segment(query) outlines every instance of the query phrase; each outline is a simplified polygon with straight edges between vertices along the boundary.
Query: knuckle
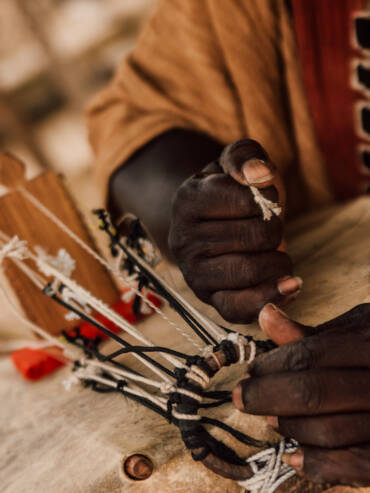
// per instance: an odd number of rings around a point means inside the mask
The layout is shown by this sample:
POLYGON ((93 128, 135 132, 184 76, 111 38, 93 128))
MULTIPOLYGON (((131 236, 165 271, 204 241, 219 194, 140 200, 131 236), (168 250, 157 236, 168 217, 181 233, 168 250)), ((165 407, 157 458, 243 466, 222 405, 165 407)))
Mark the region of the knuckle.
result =
POLYGON ((224 292, 218 292, 212 297, 213 305, 221 315, 224 319, 230 322, 233 322, 235 315, 235 311, 233 308, 232 296, 228 295, 224 292))
POLYGON ((199 272, 198 266, 193 262, 189 261, 186 265, 182 265, 181 268, 185 281, 198 297, 203 300, 203 299, 208 298, 208 291, 206 285, 206 279, 199 272))
POLYGON ((301 340, 287 347, 287 353, 285 359, 283 363, 283 367, 285 371, 302 371, 314 367, 315 361, 315 355, 305 340, 301 340))
POLYGON ((293 392, 298 403, 299 403, 306 409, 308 413, 315 413, 319 412, 322 407, 323 401, 324 391, 322 381, 320 377, 317 373, 309 372, 301 375, 297 375, 296 383, 293 392))
POLYGON ((189 241, 187 230, 185 227, 181 227, 171 226, 170 229, 168 239, 168 244, 171 251, 175 256, 175 257, 179 256, 188 243, 189 241))
POLYGON ((171 226, 168 237, 168 245, 171 252, 181 269, 188 264, 191 266, 195 259, 200 256, 203 245, 196 240, 197 233, 194 227, 189 227, 185 225, 180 225, 176 226, 171 226))
POLYGON ((250 242, 254 249, 259 250, 265 250, 276 249, 279 245, 281 241, 282 237, 282 224, 279 218, 278 219, 275 215, 270 221, 266 222, 262 218, 254 219, 250 220, 250 226, 248 229, 249 234, 248 243, 250 242))
POLYGON ((176 191, 173 197, 172 202, 172 212, 173 216, 183 215, 188 213, 192 211, 194 205, 197 201, 197 191, 198 187, 197 182, 192 177, 183 182, 180 186, 176 191))
POLYGON ((206 239, 203 236, 199 243, 200 244, 195 244, 194 247, 197 251, 199 255, 205 258, 211 258, 216 256, 223 252, 221 251, 222 245, 222 237, 221 238, 215 234, 212 241, 210 238, 206 239))
POLYGON ((243 309, 241 311, 238 305, 235 295, 224 291, 218 291, 212 295, 211 299, 211 303, 225 320, 231 323, 247 323, 251 322, 254 318, 254 314, 248 312, 248 308, 243 305, 243 309))
POLYGON ((232 317, 233 312, 231 308, 230 297, 225 292, 219 291, 212 296, 212 303, 213 305, 221 315, 224 319, 230 321, 230 317, 232 317))
POLYGON ((329 449, 336 448, 338 444, 338 431, 333 428, 334 427, 329 426, 325 426, 318 429, 315 436, 316 440, 315 439, 315 444, 320 447, 329 449))
POLYGON ((242 265, 235 265, 235 275, 239 277, 241 272, 245 281, 245 287, 249 287, 255 285, 260 281, 261 277, 261 272, 263 268, 262 264, 256 260, 253 260, 247 257, 246 258, 242 265))
POLYGON ((248 224, 248 221, 243 221, 241 222, 233 225, 233 234, 234 240, 236 244, 239 248, 243 250, 247 250, 250 243, 250 240, 251 230, 253 230, 253 226, 248 224))

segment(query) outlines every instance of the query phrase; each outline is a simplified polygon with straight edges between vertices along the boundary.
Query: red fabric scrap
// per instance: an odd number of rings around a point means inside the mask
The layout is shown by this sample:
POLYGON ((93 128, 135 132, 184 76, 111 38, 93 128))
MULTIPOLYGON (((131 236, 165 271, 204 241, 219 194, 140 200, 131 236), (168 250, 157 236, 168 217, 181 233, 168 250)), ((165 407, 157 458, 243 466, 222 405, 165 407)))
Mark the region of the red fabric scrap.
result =
POLYGON ((15 366, 26 379, 35 381, 51 373, 64 364, 61 360, 56 358, 45 350, 25 347, 15 351, 10 355, 15 366))

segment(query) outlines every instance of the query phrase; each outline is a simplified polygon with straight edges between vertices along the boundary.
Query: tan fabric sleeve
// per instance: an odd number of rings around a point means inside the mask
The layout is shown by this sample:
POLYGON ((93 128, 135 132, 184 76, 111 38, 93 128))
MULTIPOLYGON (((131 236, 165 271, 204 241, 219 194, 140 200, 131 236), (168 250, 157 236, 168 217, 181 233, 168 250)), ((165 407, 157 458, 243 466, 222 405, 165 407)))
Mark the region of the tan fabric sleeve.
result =
POLYGON ((124 60, 111 84, 96 96, 88 110, 89 139, 97 158, 96 171, 99 184, 106 190, 109 177, 116 167, 123 163, 134 152, 158 134, 175 127, 194 129, 205 133, 225 143, 235 140, 243 135, 240 110, 224 64, 223 56, 212 28, 212 17, 206 0, 159 0, 132 54, 124 60))
POLYGON ((207 134, 225 144, 244 137, 250 137, 260 142, 266 149, 282 176, 288 191, 289 211, 294 214, 332 201, 325 169, 305 95, 297 53, 294 32, 285 0, 159 0, 132 54, 124 60, 111 84, 96 97, 88 111, 90 141, 97 158, 96 173, 104 195, 110 174, 139 148, 160 133, 175 127, 194 129, 207 134))

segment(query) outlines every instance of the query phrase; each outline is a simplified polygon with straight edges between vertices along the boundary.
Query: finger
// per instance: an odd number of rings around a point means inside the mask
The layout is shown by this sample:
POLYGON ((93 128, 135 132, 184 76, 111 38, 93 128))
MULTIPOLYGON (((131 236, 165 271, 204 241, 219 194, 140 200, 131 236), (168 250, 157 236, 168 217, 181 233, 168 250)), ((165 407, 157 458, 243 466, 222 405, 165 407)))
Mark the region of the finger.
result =
POLYGON ((340 315, 329 321, 317 326, 315 332, 326 332, 332 329, 336 329, 337 330, 342 329, 345 331, 349 331, 361 328, 370 329, 370 303, 363 303, 340 315))
MULTIPOLYGON (((333 329, 331 324, 327 331, 307 337, 265 354, 256 358, 249 370, 253 376, 261 376, 274 373, 322 368, 349 367, 370 367, 370 327, 365 327, 365 321, 356 320, 362 325, 356 327, 356 331, 348 330, 345 324, 340 329, 333 329)), ((303 326, 286 318, 284 323, 284 316, 279 314, 279 310, 266 307, 260 312, 260 325, 266 328, 265 332, 278 344, 287 336, 293 341, 295 331, 299 340, 300 334, 308 335, 316 329, 303 326), (282 318, 280 326, 278 317, 282 318), (270 319, 275 321, 270 325, 270 319)))
POLYGON ((280 174, 276 172, 276 168, 271 162, 266 152, 258 142, 248 139, 244 139, 233 143, 225 148, 220 158, 220 163, 225 173, 230 175, 235 180, 239 183, 244 186, 250 185, 261 189, 274 185, 279 194, 279 204, 282 210, 281 218, 285 216, 285 207, 286 197, 285 188, 282 180, 280 174))
POLYGON ((269 158, 266 152, 258 142, 250 139, 242 139, 231 144, 225 148, 220 158, 220 164, 226 174, 230 175, 239 183, 244 186, 251 185, 262 188, 271 185, 274 178, 275 168, 271 163, 269 158))
MULTIPOLYGON (((282 294, 279 290, 278 283, 274 280, 270 280, 250 288, 239 290, 226 290, 218 291, 212 294, 209 301, 219 312, 224 319, 233 323, 249 323, 257 318, 259 312, 264 305, 269 302, 279 303, 283 301, 286 295, 282 294)), ((296 292, 299 293, 299 282, 296 280, 296 292)))
POLYGON ((351 413, 349 414, 335 414, 318 416, 298 417, 282 417, 276 418, 276 423, 275 427, 280 434, 284 436, 296 439, 300 444, 326 448, 341 448, 353 445, 370 442, 370 413, 351 413))
POLYGON ((268 223, 261 218, 249 218, 248 220, 212 221, 206 221, 194 226, 192 235, 193 239, 193 248, 203 256, 212 257, 226 253, 247 252, 261 252, 274 250, 280 245, 283 230, 281 220, 275 216, 268 223))
MULTIPOLYGON (((290 319, 287 314, 272 304, 270 303, 262 309, 259 315, 259 324, 264 333, 277 344, 281 346, 290 343, 310 334, 312 329, 290 319)), ((297 278, 300 283, 300 288, 304 282, 300 278, 297 278)))
POLYGON ((253 414, 271 416, 294 416, 326 414, 330 413, 363 412, 370 410, 370 370, 364 369, 321 369, 317 370, 272 374, 260 377, 254 377, 244 380, 239 384, 240 388, 235 390, 234 403, 238 409, 253 414))
POLYGON ((217 291, 243 289, 257 285, 268 280, 276 280, 281 279, 281 294, 286 295, 296 291, 296 287, 291 283, 287 283, 286 277, 290 278, 292 271, 292 263, 288 255, 281 252, 273 251, 266 253, 259 253, 247 255, 238 253, 222 255, 216 257, 206 258, 202 258, 198 261, 192 264, 190 268, 184 267, 181 269, 185 279, 195 293, 199 296, 210 295, 217 291), (289 291, 284 290, 288 284, 289 291))
POLYGON ((316 483, 349 484, 355 486, 370 486, 370 445, 357 446, 341 449, 327 450, 327 449, 304 446, 293 455, 286 454, 283 460, 289 465, 295 468, 299 474, 303 474, 305 478, 316 483))
MULTIPOLYGON (((229 176, 222 173, 208 173, 208 166, 202 172, 190 178, 178 189, 174 201, 173 212, 180 217, 189 217, 197 220, 245 218, 258 216, 262 217, 262 212, 260 207, 256 202, 250 189, 242 186, 229 176)), ((263 194, 267 199, 273 202, 278 202, 278 193, 275 187, 271 186, 264 189, 263 194)))

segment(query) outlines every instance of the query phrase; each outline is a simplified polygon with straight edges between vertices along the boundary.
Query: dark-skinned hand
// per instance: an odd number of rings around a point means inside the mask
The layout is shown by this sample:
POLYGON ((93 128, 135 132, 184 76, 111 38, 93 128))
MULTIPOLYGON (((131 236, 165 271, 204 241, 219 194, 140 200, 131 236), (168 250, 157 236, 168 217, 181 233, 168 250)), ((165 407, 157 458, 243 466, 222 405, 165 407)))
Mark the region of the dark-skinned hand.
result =
POLYGON ((233 398, 236 407, 251 414, 268 416, 268 421, 283 436, 295 438, 300 444, 300 448, 294 455, 286 456, 285 461, 296 468, 297 472, 310 481, 349 484, 355 486, 370 486, 370 303, 359 305, 348 312, 315 328, 304 326, 291 320, 273 304, 267 304, 260 313, 259 322, 265 333, 281 347, 256 358, 250 369, 250 377, 243 381, 234 389, 233 398))
POLYGON ((174 199, 168 245, 188 284, 200 299, 214 306, 225 320, 236 323, 246 323, 256 318, 261 308, 269 301, 279 304, 287 302, 299 293, 301 286, 301 279, 292 276, 292 264, 289 256, 278 248, 282 241, 283 229, 282 219, 274 215, 270 221, 264 221, 260 207, 255 202, 249 184, 260 188, 268 199, 283 204, 282 187, 275 169, 263 148, 254 140, 241 140, 227 147, 222 154, 220 160, 207 166, 199 173, 186 180, 178 190, 174 199))

